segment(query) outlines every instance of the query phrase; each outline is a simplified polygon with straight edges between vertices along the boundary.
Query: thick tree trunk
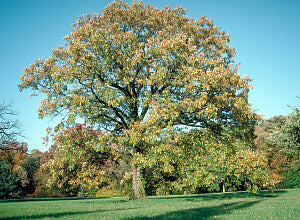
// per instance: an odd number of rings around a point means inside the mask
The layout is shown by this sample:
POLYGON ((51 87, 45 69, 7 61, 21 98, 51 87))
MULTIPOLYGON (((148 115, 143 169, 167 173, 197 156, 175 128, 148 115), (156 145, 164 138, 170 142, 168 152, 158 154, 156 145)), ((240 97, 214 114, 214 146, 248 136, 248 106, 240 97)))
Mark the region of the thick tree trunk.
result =
POLYGON ((222 188, 222 192, 225 193, 226 192, 225 187, 225 179, 223 177, 221 181, 222 188))
POLYGON ((80 184, 80 198, 84 198, 84 186, 83 188, 82 184, 80 184))
POLYGON ((140 174, 140 167, 135 167, 134 165, 132 166, 133 170, 133 184, 132 199, 139 199, 141 197, 140 192, 141 183, 140 174))

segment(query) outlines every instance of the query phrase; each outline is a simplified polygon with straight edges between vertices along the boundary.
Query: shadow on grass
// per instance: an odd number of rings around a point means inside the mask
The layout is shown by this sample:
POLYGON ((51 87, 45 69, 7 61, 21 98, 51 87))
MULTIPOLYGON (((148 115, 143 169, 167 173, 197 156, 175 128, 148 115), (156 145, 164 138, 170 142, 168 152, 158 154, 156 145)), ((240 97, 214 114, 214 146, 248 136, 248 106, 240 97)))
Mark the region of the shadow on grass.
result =
MULTIPOLYGON (((108 199, 113 199, 111 198, 106 198, 90 197, 86 197, 82 198, 78 197, 62 197, 60 198, 32 198, 18 199, 14 199, 0 200, 0 203, 5 203, 22 202, 32 202, 53 201, 73 201, 80 200, 84 201, 89 200, 99 200, 99 199, 103 200, 108 199)), ((126 198, 116 198, 118 201, 118 199, 126 201, 126 198)))
POLYGON ((201 201, 220 200, 228 200, 236 198, 240 199, 241 198, 255 198, 259 199, 268 198, 274 198, 279 196, 284 193, 286 193, 286 191, 276 191, 272 193, 270 193, 267 191, 263 191, 258 194, 256 194, 245 192, 238 192, 226 193, 210 194, 206 194, 188 198, 186 198, 187 201, 196 202, 201 201))
POLYGON ((124 210, 137 209, 138 207, 136 208, 124 208, 106 209, 102 209, 87 211, 83 211, 65 212, 55 213, 47 214, 24 216, 17 216, 5 218, 0 218, 4 220, 21 219, 42 219, 49 218, 51 219, 63 217, 67 217, 72 218, 72 216, 84 214, 97 213, 102 213, 108 211, 117 211, 124 210))
MULTIPOLYGON (((168 212, 155 216, 151 216, 144 214, 144 216, 139 216, 131 218, 125 218, 133 220, 152 219, 209 219, 218 216, 229 214, 237 210, 249 207, 256 204, 265 199, 277 197, 286 192, 287 191, 276 191, 270 194, 266 191, 262 191, 258 196, 254 194, 245 192, 225 193, 202 194, 200 195, 176 196, 154 197, 148 198, 151 200, 161 200, 170 199, 179 200, 175 203, 179 203, 182 201, 188 201, 193 203, 202 202, 213 200, 217 200, 221 201, 219 205, 216 205, 208 207, 204 207, 185 209, 174 211, 168 212), (251 199, 256 201, 243 201, 243 198, 253 198, 251 199), (241 199, 240 201, 232 200, 230 199, 241 199)), ((50 219, 62 217, 68 218, 77 217, 76 215, 84 215, 92 213, 100 214, 106 211, 111 211, 115 212, 134 209, 140 209, 140 207, 128 208, 130 207, 122 208, 117 208, 115 204, 112 208, 104 209, 98 209, 82 211, 75 211, 51 213, 47 213, 38 215, 39 214, 28 216, 30 215, 17 216, 5 218, 3 219, 39 219, 50 218, 50 219)), ((88 199, 94 199, 92 198, 58 198, 54 199, 42 199, 20 200, 21 202, 26 201, 46 201, 69 200, 82 200, 79 202, 86 203, 93 203, 93 201, 88 201, 88 199)), ((117 199, 110 199, 109 202, 116 203, 126 202, 127 200, 123 198, 119 198, 117 199)), ((15 202, 19 200, 14 200, 12 201, 5 201, 8 202, 15 202)))
MULTIPOLYGON (((197 203, 197 199, 209 201, 207 200, 215 200, 215 199, 219 200, 235 198, 258 198, 273 197, 277 197, 282 194, 287 192, 284 190, 278 190, 271 193, 267 191, 262 191, 257 195, 252 193, 244 192, 240 192, 218 193, 213 193, 201 194, 182 196, 183 195, 167 196, 150 196, 146 198, 157 199, 171 199, 186 198, 187 201, 191 201, 195 200, 197 203)), ((111 198, 105 198, 87 197, 83 198, 77 197, 63 197, 61 198, 34 198, 18 199, 14 199, 0 200, 0 203, 18 202, 47 201, 58 201, 63 200, 61 201, 76 200, 82 200, 82 201, 95 199, 99 200, 100 199, 106 200, 104 199, 113 199, 111 198)), ((116 200, 111 202, 118 203, 123 202, 127 202, 129 198, 123 197, 124 198, 119 197, 121 198, 115 198, 116 200)))
POLYGON ((228 200, 236 198, 255 198, 259 199, 266 198, 272 198, 277 197, 286 192, 285 190, 278 190, 271 193, 267 191, 262 191, 258 194, 255 194, 247 192, 238 192, 218 193, 213 193, 201 194, 193 195, 181 196, 183 195, 175 196, 167 196, 151 197, 151 199, 185 199, 186 201, 195 202, 203 201, 218 200, 228 200))
POLYGON ((195 219, 210 219, 214 217, 219 217, 222 215, 229 214, 234 211, 237 210, 249 207, 256 204, 260 202, 258 199, 257 201, 245 202, 236 202, 223 204, 209 207, 205 207, 189 209, 182 210, 169 212, 168 213, 150 217, 148 216, 142 216, 131 218, 126 218, 124 219, 133 220, 139 220, 156 219, 160 220, 167 219, 177 220, 188 219, 186 220, 195 219))

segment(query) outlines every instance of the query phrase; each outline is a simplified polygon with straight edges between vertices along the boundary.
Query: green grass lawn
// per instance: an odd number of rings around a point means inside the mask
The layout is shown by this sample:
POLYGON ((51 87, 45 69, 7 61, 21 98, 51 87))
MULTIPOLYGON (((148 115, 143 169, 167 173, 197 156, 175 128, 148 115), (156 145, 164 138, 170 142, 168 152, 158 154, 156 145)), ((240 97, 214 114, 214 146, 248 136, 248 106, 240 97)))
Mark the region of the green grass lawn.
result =
POLYGON ((237 219, 241 220, 246 219, 300 219, 300 189, 290 190, 276 191, 271 194, 265 191, 261 192, 258 196, 244 192, 217 194, 207 194, 184 196, 151 197, 137 201, 127 201, 126 198, 120 198, 94 199, 90 198, 82 199, 75 198, 53 199, 44 199, 16 200, 0 201, 0 219, 139 219, 237 219))

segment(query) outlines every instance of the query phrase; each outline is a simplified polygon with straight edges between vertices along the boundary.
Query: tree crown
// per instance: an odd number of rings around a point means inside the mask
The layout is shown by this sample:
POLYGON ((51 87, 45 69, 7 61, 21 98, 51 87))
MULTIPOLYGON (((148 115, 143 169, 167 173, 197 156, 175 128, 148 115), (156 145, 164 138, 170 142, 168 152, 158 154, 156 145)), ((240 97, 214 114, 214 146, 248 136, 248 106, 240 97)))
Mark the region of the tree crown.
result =
POLYGON ((172 9, 168 7, 158 9, 140 2, 134 2, 130 6, 122 1, 115 1, 107 6, 101 14, 87 15, 83 16, 74 24, 72 33, 65 37, 65 47, 60 46, 53 50, 51 58, 37 60, 24 70, 19 86, 20 90, 30 88, 46 95, 38 111, 40 117, 58 115, 65 113, 68 122, 74 122, 76 116, 84 118, 87 124, 95 124, 107 130, 122 134, 125 131, 140 127, 140 131, 148 127, 160 129, 176 125, 214 128, 226 124, 241 125, 243 128, 259 118, 252 110, 248 102, 248 94, 250 87, 248 77, 241 77, 237 72, 238 67, 233 60, 235 50, 229 46, 230 36, 214 25, 212 21, 203 16, 196 20, 187 17, 183 8, 179 7, 172 9))

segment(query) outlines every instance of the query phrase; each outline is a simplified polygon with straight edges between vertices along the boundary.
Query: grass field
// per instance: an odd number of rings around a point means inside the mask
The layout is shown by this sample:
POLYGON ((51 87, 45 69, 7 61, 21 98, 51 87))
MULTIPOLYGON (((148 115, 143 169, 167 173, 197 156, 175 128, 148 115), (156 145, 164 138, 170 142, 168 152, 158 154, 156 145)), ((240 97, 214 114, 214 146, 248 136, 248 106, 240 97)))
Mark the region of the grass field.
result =
POLYGON ((97 199, 87 198, 83 199, 75 198, 53 199, 32 199, 0 201, 0 219, 130 219, 134 220, 151 219, 235 219, 243 220, 244 219, 300 219, 300 189, 290 190, 276 191, 271 194, 265 191, 261 192, 258 196, 244 192, 217 194, 207 194, 184 196, 151 197, 137 201, 127 201, 126 198, 109 198, 97 199))

